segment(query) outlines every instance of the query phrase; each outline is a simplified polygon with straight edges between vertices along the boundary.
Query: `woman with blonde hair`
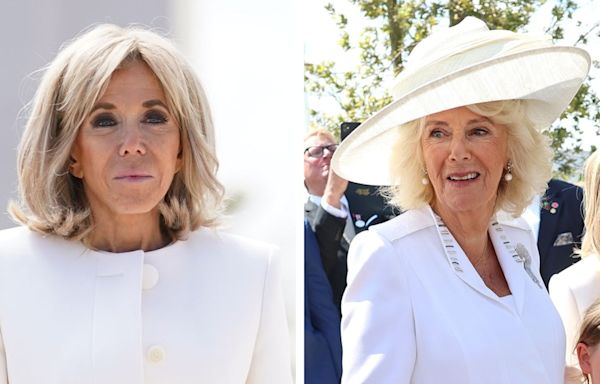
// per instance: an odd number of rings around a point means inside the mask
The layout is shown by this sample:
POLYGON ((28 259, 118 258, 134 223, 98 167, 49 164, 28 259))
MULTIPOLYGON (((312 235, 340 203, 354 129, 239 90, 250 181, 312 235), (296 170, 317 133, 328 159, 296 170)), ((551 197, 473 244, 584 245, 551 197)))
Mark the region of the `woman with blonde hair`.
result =
POLYGON ((560 315, 564 325, 567 343, 566 348, 566 360, 569 365, 577 365, 577 357, 575 353, 576 341, 576 332, 580 325, 583 315, 590 305, 600 297, 600 152, 595 150, 586 161, 584 168, 584 192, 583 207, 585 214, 585 230, 582 240, 582 246, 578 252, 581 256, 581 261, 553 276, 549 284, 550 296, 560 315))
POLYGON ((206 97, 192 69, 169 40, 144 28, 98 25, 67 44, 47 67, 30 109, 30 115, 18 150, 19 201, 12 204, 9 212, 22 225, 0 233, 0 383, 22 384, 109 383, 291 383, 287 326, 276 260, 271 246, 216 231, 223 189, 216 177, 217 165, 213 129, 206 97))
POLYGON ((438 383, 455 384, 562 383, 564 341, 560 319, 549 298, 539 274, 539 256, 530 227, 518 217, 536 193, 543 193, 551 173, 551 152, 542 130, 550 126, 570 103, 590 69, 590 56, 579 48, 554 46, 546 38, 500 30, 489 30, 481 20, 469 17, 455 26, 434 32, 415 47, 393 86, 394 101, 359 126, 340 146, 332 158, 333 169, 343 178, 363 184, 386 185, 392 203, 407 211, 401 215, 361 233, 352 242, 348 257, 348 285, 342 301, 342 383, 438 383))

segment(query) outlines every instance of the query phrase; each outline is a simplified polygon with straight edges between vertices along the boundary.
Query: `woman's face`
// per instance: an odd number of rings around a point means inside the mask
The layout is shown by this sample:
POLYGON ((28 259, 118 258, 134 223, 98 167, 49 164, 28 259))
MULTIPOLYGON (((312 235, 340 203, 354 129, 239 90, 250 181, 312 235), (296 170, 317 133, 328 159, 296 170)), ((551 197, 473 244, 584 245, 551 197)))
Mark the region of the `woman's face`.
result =
POLYGON ((80 128, 71 153, 72 160, 71 173, 82 180, 85 192, 94 216, 100 218, 105 215, 156 214, 156 208, 167 192, 175 174, 181 168, 179 128, 167 107, 167 103, 162 87, 154 74, 146 64, 141 62, 132 62, 114 72, 106 90, 96 103, 91 113, 80 128))
POLYGON ((481 212, 481 209, 493 209, 495 202, 499 183, 508 160, 507 155, 507 132, 504 126, 493 124, 488 118, 478 115, 465 107, 461 107, 430 115, 426 118, 421 143, 427 173, 435 193, 434 207, 455 212, 465 212, 470 211, 481 212))

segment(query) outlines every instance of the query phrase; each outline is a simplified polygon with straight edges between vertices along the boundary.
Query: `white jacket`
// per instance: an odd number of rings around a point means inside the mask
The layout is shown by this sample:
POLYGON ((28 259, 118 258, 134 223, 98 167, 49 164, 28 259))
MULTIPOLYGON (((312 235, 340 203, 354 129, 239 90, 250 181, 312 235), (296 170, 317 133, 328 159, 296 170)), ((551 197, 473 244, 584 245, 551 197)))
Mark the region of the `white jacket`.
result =
POLYGON ((353 240, 348 257, 348 284, 342 304, 343 384, 423 383, 468 384, 554 384, 563 382, 564 357, 564 336, 560 319, 544 287, 534 282, 534 278, 541 282, 539 274, 539 257, 532 234, 525 221, 517 220, 490 228, 489 233, 512 295, 501 299, 486 286, 460 247, 456 247, 456 268, 447 257, 430 208, 409 211, 385 223, 371 227, 353 240), (531 257, 530 270, 535 271, 533 279, 526 271, 523 262, 513 256, 505 244, 508 239, 514 247, 525 247, 531 257))
POLYGON ((191 233, 189 239, 152 252, 137 251, 118 254, 88 250, 81 243, 50 236, 43 236, 22 227, 0 231, 0 384, 100 384, 269 383, 291 383, 288 335, 279 273, 273 263, 272 248, 255 242, 205 229, 191 233))
POLYGON ((600 261, 597 255, 593 254, 582 258, 582 260, 555 275, 551 278, 549 286, 551 298, 557 309, 562 319, 564 325, 566 336, 566 360, 568 364, 578 367, 578 360, 574 350, 584 313, 595 300, 600 299, 600 261))

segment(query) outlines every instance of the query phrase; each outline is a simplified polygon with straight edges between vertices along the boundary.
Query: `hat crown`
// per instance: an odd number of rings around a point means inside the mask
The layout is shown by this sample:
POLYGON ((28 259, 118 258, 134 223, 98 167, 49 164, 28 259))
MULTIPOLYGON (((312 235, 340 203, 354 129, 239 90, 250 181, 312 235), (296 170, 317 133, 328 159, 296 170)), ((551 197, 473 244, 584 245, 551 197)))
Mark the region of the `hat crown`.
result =
POLYGON ((440 30, 434 32, 417 44, 408 57, 404 69, 393 82, 391 90, 394 99, 398 99, 417 88, 437 79, 480 63, 527 50, 551 46, 551 37, 517 33, 505 30, 490 30, 483 21, 469 15, 459 23, 442 31, 440 30))
POLYGON ((464 106, 501 100, 521 100, 527 117, 538 130, 546 129, 563 112, 577 92, 590 69, 591 59, 586 51, 578 47, 553 46, 549 38, 538 35, 523 34, 502 30, 489 30, 483 21, 468 16, 459 24, 444 30, 436 30, 414 48, 407 60, 405 69, 396 77, 392 92, 394 100, 364 122, 345 139, 333 156, 331 164, 336 173, 346 179, 363 184, 376 185, 390 185, 395 182, 390 173, 389 163, 394 145, 398 139, 398 129, 405 123, 442 111, 464 106))

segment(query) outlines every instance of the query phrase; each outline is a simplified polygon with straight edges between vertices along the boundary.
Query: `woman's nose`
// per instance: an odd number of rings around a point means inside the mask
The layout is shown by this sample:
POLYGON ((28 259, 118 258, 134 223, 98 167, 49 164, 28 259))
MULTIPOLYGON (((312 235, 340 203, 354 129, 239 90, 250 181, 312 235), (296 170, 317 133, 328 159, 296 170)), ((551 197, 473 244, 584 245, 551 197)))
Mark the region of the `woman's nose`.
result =
POLYGON ((461 136, 456 135, 452 139, 450 143, 450 153, 449 155, 450 159, 455 161, 462 160, 468 160, 471 156, 467 141, 465 137, 461 135, 461 136))
POLYGON ((121 144, 119 150, 119 154, 122 156, 135 154, 144 155, 146 152, 146 146, 144 141, 144 137, 142 129, 137 121, 133 121, 129 122, 125 122, 122 127, 122 135, 121 144))

